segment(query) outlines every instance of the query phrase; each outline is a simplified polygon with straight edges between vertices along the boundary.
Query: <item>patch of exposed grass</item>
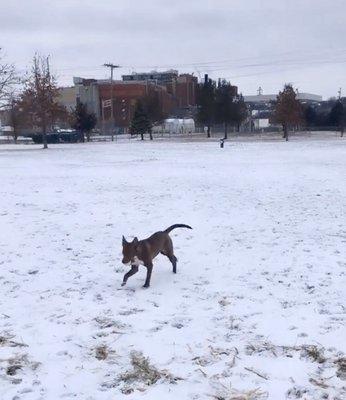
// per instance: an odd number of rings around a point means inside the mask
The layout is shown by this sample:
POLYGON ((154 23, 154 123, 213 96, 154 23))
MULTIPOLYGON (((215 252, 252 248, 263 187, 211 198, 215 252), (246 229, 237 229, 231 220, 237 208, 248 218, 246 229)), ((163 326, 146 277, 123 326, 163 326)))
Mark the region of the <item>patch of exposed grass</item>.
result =
POLYGON ((109 353, 108 349, 106 345, 100 345, 95 348, 95 358, 99 360, 106 360, 108 357, 109 353))
POLYGON ((120 375, 117 380, 119 384, 124 384, 123 388, 120 390, 124 393, 130 393, 136 390, 145 390, 143 386, 150 386, 155 384, 159 381, 168 382, 166 383, 174 384, 178 381, 183 379, 172 375, 169 371, 165 370, 160 370, 150 363, 150 359, 146 357, 140 352, 134 351, 130 353, 130 358, 132 369, 125 372, 120 375))
POLYGON ((337 367, 337 369, 336 375, 339 379, 346 380, 346 357, 341 357, 334 361, 334 365, 335 363, 337 367))
POLYGON ((268 393, 264 392, 257 388, 255 389, 243 391, 239 391, 234 389, 227 389, 225 386, 221 391, 221 392, 215 395, 209 396, 216 400, 264 400, 268 398, 268 393))
POLYGON ((4 335, 0 336, 0 346, 15 347, 28 347, 26 344, 12 340, 15 336, 15 335, 6 334, 6 336, 4 335))
POLYGON ((119 330, 127 328, 128 326, 120 321, 111 319, 112 318, 104 317, 96 317, 95 320, 97 323, 100 329, 114 328, 119 330))
POLYGON ((317 346, 313 345, 302 345, 300 351, 301 357, 305 357, 305 356, 312 360, 312 361, 320 363, 323 363, 327 360, 324 356, 324 349, 322 348, 318 348, 317 346))
POLYGON ((40 363, 38 362, 34 362, 29 360, 29 358, 27 354, 18 354, 14 356, 4 360, 0 360, 1 362, 5 362, 7 364, 4 368, 6 375, 10 376, 14 376, 17 375, 17 372, 26 369, 24 368, 29 368, 34 371, 39 367, 40 363))
POLYGON ((320 348, 315 345, 286 346, 275 345, 272 343, 264 341, 266 342, 262 342, 254 344, 248 344, 245 348, 245 353, 250 356, 255 354, 258 355, 268 355, 277 357, 280 356, 293 357, 294 353, 300 353, 300 358, 308 358, 314 362, 323 363, 327 360, 324 354, 324 350, 322 347, 320 348))

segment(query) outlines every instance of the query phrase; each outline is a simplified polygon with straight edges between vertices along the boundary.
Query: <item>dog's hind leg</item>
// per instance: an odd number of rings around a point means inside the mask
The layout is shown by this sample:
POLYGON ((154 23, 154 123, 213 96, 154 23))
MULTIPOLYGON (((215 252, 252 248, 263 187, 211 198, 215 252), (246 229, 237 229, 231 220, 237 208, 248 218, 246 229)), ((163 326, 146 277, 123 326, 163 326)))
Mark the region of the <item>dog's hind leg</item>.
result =
POLYGON ((176 273, 177 271, 177 259, 174 254, 170 256, 169 255, 169 259, 172 264, 173 268, 173 273, 176 273))
POLYGON ((160 252, 167 257, 170 261, 172 263, 173 269, 173 273, 176 273, 177 271, 177 259, 174 254, 173 248, 173 244, 171 238, 168 236, 167 240, 165 244, 165 248, 160 252))
POLYGON ((176 273, 177 271, 177 259, 174 254, 169 254, 169 255, 163 252, 160 253, 164 255, 170 260, 170 261, 173 267, 173 273, 176 273))
POLYGON ((171 238, 167 235, 167 240, 165 244, 164 249, 160 253, 167 257, 172 264, 173 268, 173 271, 176 275, 177 271, 177 263, 178 259, 177 258, 174 254, 173 249, 173 243, 171 238))
POLYGON ((128 279, 130 277, 136 273, 137 273, 139 268, 137 267, 139 266, 133 265, 131 266, 131 270, 126 273, 123 278, 123 281, 121 286, 125 286, 128 279))
POLYGON ((165 246, 165 248, 160 253, 167 257, 172 264, 173 268, 173 271, 176 275, 177 271, 177 262, 178 260, 176 256, 174 255, 173 250, 173 245, 172 240, 169 236, 165 246))
POLYGON ((143 287, 148 288, 150 285, 151 276, 153 267, 153 264, 151 263, 147 263, 149 264, 145 265, 147 269, 147 274, 145 282, 143 286, 143 287))

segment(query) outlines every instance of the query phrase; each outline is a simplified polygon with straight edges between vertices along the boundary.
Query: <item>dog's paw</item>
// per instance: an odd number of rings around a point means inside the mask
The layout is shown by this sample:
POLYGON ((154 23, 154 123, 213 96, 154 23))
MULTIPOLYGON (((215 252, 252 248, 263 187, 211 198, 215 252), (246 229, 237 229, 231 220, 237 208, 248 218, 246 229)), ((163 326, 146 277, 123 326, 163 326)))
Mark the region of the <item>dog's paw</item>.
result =
POLYGON ((149 284, 145 284, 144 286, 143 284, 143 288, 149 288, 151 286, 149 284))
POLYGON ((122 287, 126 285, 126 282, 122 282, 121 287, 122 285, 122 287))

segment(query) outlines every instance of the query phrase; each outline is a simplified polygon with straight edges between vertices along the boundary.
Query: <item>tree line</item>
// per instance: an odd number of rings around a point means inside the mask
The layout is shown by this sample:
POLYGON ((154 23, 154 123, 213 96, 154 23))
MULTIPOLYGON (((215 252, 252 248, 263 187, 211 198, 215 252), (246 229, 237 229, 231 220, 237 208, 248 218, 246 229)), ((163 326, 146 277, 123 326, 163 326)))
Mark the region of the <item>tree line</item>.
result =
MULTIPOLYGON (((197 89, 197 112, 196 117, 199 124, 204 125, 207 129, 207 137, 211 137, 211 131, 212 127, 222 125, 224 130, 224 139, 228 138, 229 127, 235 127, 238 131, 241 124, 248 116, 248 110, 242 95, 237 95, 236 87, 231 85, 231 83, 225 80, 219 79, 217 83, 206 76, 203 83, 198 84, 197 89)), ((160 109, 159 104, 155 105, 146 98, 137 102, 130 128, 131 134, 140 134, 143 141, 144 135, 148 133, 152 141, 152 129, 154 125, 162 122, 165 117, 163 113, 157 115, 158 110, 160 109)))
POLYGON ((238 95, 236 87, 232 86, 231 83, 225 80, 219 79, 217 83, 211 79, 206 74, 204 82, 199 84, 197 90, 197 103, 198 107, 197 114, 197 121, 202 124, 207 128, 207 137, 210 137, 212 128, 216 125, 223 125, 224 129, 224 139, 228 139, 228 133, 230 126, 235 127, 238 131, 240 125, 248 117, 248 110, 242 95, 238 95))
MULTIPOLYGON (((250 110, 246 105, 242 96, 235 93, 230 83, 224 80, 219 80, 217 83, 206 76, 204 83, 199 84, 197 100, 198 104, 197 121, 207 128, 207 137, 210 137, 212 128, 222 124, 224 127, 224 138, 227 139, 229 126, 236 127, 239 132, 239 126, 250 116, 250 110)), ((297 93, 291 84, 286 84, 281 92, 280 91, 274 103, 270 119, 272 123, 279 124, 282 126, 283 134, 283 138, 287 141, 289 137, 289 131, 295 128, 305 126, 309 128, 316 126, 333 126, 340 130, 342 137, 346 121, 346 105, 341 99, 331 100, 327 111, 319 111, 311 105, 302 104, 297 97, 297 93)))
POLYGON ((274 106, 273 121, 282 125, 283 131, 283 137, 288 141, 289 130, 293 128, 305 125, 307 128, 332 126, 336 128, 340 131, 341 137, 343 137, 346 120, 346 107, 342 99, 330 100, 326 110, 319 110, 319 108, 310 104, 302 104, 297 98, 297 93, 291 84, 286 84, 278 96, 274 106))
POLYGON ((18 131, 21 127, 30 127, 37 128, 42 136, 43 149, 48 147, 47 134, 52 128, 57 121, 62 121, 73 128, 77 130, 80 134, 81 141, 84 141, 85 134, 90 141, 90 133, 96 125, 96 116, 88 111, 85 105, 78 102, 74 110, 68 111, 59 101, 60 94, 56 79, 52 73, 50 68, 49 57, 37 55, 34 56, 31 69, 25 78, 19 78, 16 73, 14 66, 3 62, 0 53, 0 107, 5 108, 8 112, 9 122, 13 130, 12 134, 15 142, 17 141, 18 131), (16 90, 19 85, 21 90, 16 90))
MULTIPOLYGON (((90 140, 90 135, 97 123, 96 115, 88 110, 86 105, 79 101, 71 112, 59 103, 60 94, 56 79, 51 72, 49 58, 36 54, 33 59, 31 70, 25 78, 20 78, 16 75, 14 65, 3 63, 0 55, 0 105, 7 109, 9 122, 13 130, 12 135, 16 143, 19 129, 23 127, 31 127, 39 130, 42 137, 43 147, 48 148, 47 133, 51 131, 53 126, 58 122, 68 125, 78 132, 80 141, 90 140), (15 90, 15 86, 22 86, 19 92, 15 90)), ((153 126, 161 123, 167 116, 162 109, 158 93, 154 92, 147 95, 137 101, 130 127, 131 134, 140 134, 143 140, 145 133, 149 133, 150 139, 153 139, 152 132, 153 126)))
MULTIPOLYGON (((0 106, 7 108, 15 142, 20 127, 27 126, 38 128, 41 133, 43 145, 47 149, 47 134, 57 121, 64 121, 70 126, 79 132, 81 141, 90 140, 90 133, 95 127, 97 122, 95 114, 89 112, 85 104, 78 102, 74 110, 68 111, 59 102, 59 89, 55 78, 50 69, 49 58, 38 55, 34 56, 31 70, 24 79, 19 79, 13 65, 3 61, 0 48, 0 106), (22 89, 18 92, 14 89, 19 83, 22 89)), ((206 75, 204 81, 197 86, 197 105, 196 118, 198 123, 206 127, 207 137, 211 137, 212 128, 223 126, 224 139, 228 139, 228 134, 231 127, 239 131, 240 125, 249 118, 250 111, 245 103, 242 95, 237 93, 237 88, 227 81, 220 79, 216 82, 206 75)), ((322 122, 338 127, 343 137, 346 120, 346 108, 341 98, 332 102, 330 112, 320 112, 310 105, 302 105, 297 98, 297 94, 292 85, 286 84, 277 97, 272 114, 272 122, 282 125, 283 137, 288 140, 289 130, 304 124, 309 127, 320 126, 322 122)), ((137 101, 130 126, 130 134, 140 134, 142 141, 145 134, 149 134, 150 139, 153 140, 152 130, 154 126, 162 123, 168 116, 164 113, 157 93, 152 93, 137 101)))

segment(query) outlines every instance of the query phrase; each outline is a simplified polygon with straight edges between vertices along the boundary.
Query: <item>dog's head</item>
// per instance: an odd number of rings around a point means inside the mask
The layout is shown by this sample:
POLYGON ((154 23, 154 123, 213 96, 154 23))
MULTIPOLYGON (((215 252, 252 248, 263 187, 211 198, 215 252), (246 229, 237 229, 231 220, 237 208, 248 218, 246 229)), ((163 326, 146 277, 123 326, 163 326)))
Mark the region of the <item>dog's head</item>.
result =
POLYGON ((123 256, 122 263, 124 264, 128 264, 135 261, 136 251, 136 250, 138 243, 138 239, 136 236, 132 242, 127 242, 126 238, 123 235, 122 240, 122 250, 123 256))

